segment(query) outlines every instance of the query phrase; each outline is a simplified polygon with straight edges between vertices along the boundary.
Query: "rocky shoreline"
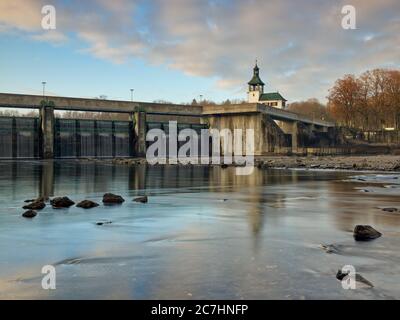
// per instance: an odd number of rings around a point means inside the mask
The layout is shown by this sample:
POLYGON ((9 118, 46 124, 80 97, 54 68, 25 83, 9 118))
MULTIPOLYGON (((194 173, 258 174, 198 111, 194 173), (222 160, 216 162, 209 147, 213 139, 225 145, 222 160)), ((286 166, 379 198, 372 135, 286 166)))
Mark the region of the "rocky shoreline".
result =
MULTIPOLYGON (((255 165, 259 168, 301 169, 328 170, 370 171, 400 172, 400 156, 394 155, 374 155, 364 156, 358 155, 360 156, 263 156, 255 157, 255 165)), ((97 159, 84 159, 87 161, 92 161, 109 162, 114 164, 133 165, 143 165, 147 163, 146 158, 118 158, 114 159, 103 160, 97 159)), ((221 164, 221 166, 226 167, 225 165, 221 164)))
POLYGON ((388 155, 375 155, 373 156, 310 156, 306 157, 302 156, 264 157, 257 158, 256 161, 257 166, 263 168, 277 168, 300 169, 319 169, 361 171, 379 171, 400 172, 400 156, 388 155))

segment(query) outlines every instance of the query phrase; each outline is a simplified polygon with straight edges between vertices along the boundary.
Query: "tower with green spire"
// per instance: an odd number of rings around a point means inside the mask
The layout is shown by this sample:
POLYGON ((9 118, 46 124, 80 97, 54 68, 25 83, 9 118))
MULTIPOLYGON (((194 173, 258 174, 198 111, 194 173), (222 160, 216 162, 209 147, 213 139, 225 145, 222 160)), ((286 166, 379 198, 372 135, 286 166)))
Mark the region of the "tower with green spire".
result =
POLYGON ((260 97, 264 92, 264 82, 260 79, 259 74, 259 68, 257 64, 257 59, 256 62, 254 69, 253 67, 253 75, 252 79, 248 82, 248 99, 249 103, 258 102, 260 97))
POLYGON ((264 86, 265 86, 264 82, 260 79, 259 72, 260 71, 256 61, 255 67, 253 69, 253 75, 252 79, 248 83, 248 103, 261 103, 273 107, 281 109, 285 109, 287 100, 278 92, 274 92, 264 93, 264 86))

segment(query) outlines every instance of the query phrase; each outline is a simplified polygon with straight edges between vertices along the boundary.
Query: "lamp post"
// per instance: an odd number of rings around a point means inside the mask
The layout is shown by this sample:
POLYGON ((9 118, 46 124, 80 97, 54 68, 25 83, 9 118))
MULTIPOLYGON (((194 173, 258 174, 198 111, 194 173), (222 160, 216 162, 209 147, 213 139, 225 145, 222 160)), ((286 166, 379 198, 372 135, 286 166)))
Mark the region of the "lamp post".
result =
POLYGON ((133 95, 134 89, 130 89, 131 93, 131 102, 133 102, 133 95))
POLYGON ((45 97, 45 90, 46 82, 44 81, 42 82, 43 92, 43 100, 45 97))

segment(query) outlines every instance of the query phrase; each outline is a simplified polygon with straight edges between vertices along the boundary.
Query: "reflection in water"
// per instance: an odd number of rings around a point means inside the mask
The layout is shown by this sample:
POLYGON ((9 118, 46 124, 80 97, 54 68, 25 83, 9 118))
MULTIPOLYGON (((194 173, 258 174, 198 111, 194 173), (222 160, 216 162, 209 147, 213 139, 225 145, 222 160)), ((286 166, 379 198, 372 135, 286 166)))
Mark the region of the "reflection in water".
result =
POLYGON ((400 297, 399 276, 399 216, 381 211, 384 206, 399 207, 398 197, 384 192, 390 189, 375 185, 374 192, 360 193, 358 182, 347 181, 350 173, 277 170, 255 170, 251 176, 235 176, 235 169, 203 166, 135 166, 113 165, 109 162, 64 160, 60 161, 0 162, 0 278, 0 297, 75 298, 285 298, 377 298, 400 297), (38 197, 70 196, 74 201, 89 199, 100 202, 104 192, 120 193, 127 201, 121 206, 99 207, 87 211, 74 207, 64 210, 54 210, 47 206, 33 221, 21 218, 23 200, 38 197), (354 264, 363 275, 375 285, 374 290, 366 291, 344 292, 335 278, 336 270, 346 264, 354 264), (350 232, 359 223, 373 225, 385 235, 372 243, 355 243, 350 232), (58 284, 56 292, 43 293, 39 286, 41 267, 45 264, 56 264, 58 284), (319 248, 320 244, 335 244, 341 249, 338 254, 327 254, 319 248), (130 201, 133 197, 143 194, 149 195, 149 204, 140 204, 130 201), (113 221, 99 228, 95 221, 113 221))
POLYGON ((40 166, 35 167, 38 172, 29 176, 25 170, 21 171, 22 164, 18 162, 9 162, 2 165, 4 171, 13 173, 11 181, 17 182, 22 175, 25 179, 31 179, 28 190, 24 190, 18 183, 13 190, 14 199, 18 198, 18 195, 24 194, 28 197, 42 197, 47 198, 71 193, 76 194, 88 194, 113 190, 118 193, 118 188, 133 190, 179 189, 183 191, 191 192, 191 188, 206 188, 215 192, 226 190, 237 193, 246 192, 247 188, 251 188, 252 192, 244 201, 249 202, 248 218, 251 229, 255 239, 262 227, 264 214, 268 207, 262 205, 267 202, 270 207, 282 208, 285 204, 285 194, 265 194, 259 186, 293 183, 297 181, 297 171, 288 172, 278 171, 273 175, 261 171, 249 176, 238 176, 234 174, 234 169, 221 170, 217 167, 198 166, 193 170, 189 170, 185 167, 179 166, 160 166, 148 167, 144 165, 140 166, 115 166, 94 162, 43 161, 40 166), (127 185, 120 186, 122 176, 127 176, 127 185), (38 190, 33 186, 37 180, 38 190))

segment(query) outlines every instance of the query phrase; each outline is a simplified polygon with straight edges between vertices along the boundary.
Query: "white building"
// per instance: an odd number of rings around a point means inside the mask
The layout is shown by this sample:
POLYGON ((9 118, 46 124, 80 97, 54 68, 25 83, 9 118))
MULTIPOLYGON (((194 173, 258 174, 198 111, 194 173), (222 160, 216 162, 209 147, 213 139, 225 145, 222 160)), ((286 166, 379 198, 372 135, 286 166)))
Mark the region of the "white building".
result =
POLYGON ((278 92, 274 92, 264 93, 264 85, 265 85, 259 76, 259 68, 256 61, 256 64, 253 70, 253 75, 252 79, 248 83, 249 87, 248 96, 248 102, 253 103, 258 102, 266 104, 266 105, 282 109, 286 109, 286 99, 278 92))

